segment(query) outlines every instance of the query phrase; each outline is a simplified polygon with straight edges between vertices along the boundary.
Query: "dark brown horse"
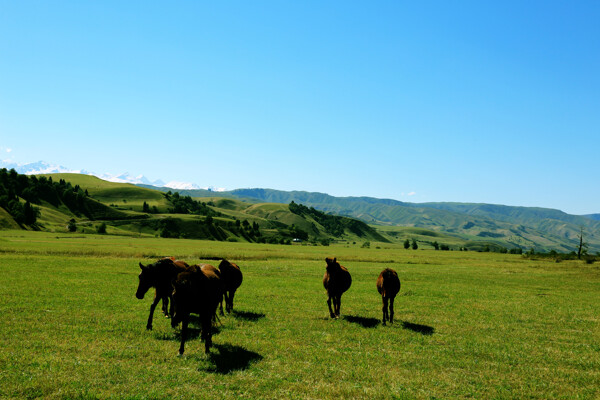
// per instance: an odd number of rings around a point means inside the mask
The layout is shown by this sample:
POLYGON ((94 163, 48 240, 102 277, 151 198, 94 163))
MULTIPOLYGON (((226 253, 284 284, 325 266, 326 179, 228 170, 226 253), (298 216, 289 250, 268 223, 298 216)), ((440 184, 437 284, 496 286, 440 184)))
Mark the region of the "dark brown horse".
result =
POLYGON ((327 291, 328 297, 327 303, 328 305, 331 318, 336 318, 340 316, 341 298, 342 294, 350 288, 352 281, 351 276, 347 269, 339 264, 335 258, 328 258, 326 260, 326 271, 323 278, 323 285, 327 291), (332 307, 332 300, 333 302, 333 310, 332 307))
POLYGON ((189 320, 190 313, 198 314, 200 318, 202 330, 201 337, 205 343, 205 353, 209 353, 209 350, 212 343, 212 322, 216 315, 217 306, 222 299, 223 293, 223 288, 220 273, 213 265, 206 264, 192 266, 186 271, 179 274, 173 284, 173 296, 175 304, 175 314, 171 320, 172 327, 176 327, 180 322, 182 323, 181 336, 181 342, 179 350, 181 356, 184 352, 184 347, 187 335, 189 320))
POLYGON ((393 307, 395 298, 400 289, 401 284, 397 274, 393 269, 387 268, 380 273, 376 283, 378 292, 381 293, 383 305, 383 314, 382 321, 384 326, 387 319, 391 323, 393 323, 394 313, 394 309, 393 307), (388 311, 388 302, 389 304, 389 314, 388 311))
POLYGON ((170 299, 172 300, 172 280, 176 278, 178 274, 189 268, 189 265, 183 261, 170 257, 165 257, 152 264, 145 266, 140 262, 139 265, 141 269, 136 297, 143 300, 145 294, 151 287, 155 287, 155 295, 151 305, 147 325, 148 330, 152 330, 152 321, 155 308, 159 301, 162 300, 162 310, 166 317, 174 315, 174 306, 172 301, 170 311, 168 308, 170 299))
MULTIPOLYGON (((229 314, 233 309, 233 301, 236 290, 241 285, 243 278, 242 273, 238 265, 223 259, 218 267, 223 281, 224 293, 224 298, 226 306, 226 310, 229 314)), ((223 316, 223 301, 220 302, 220 312, 223 316)))

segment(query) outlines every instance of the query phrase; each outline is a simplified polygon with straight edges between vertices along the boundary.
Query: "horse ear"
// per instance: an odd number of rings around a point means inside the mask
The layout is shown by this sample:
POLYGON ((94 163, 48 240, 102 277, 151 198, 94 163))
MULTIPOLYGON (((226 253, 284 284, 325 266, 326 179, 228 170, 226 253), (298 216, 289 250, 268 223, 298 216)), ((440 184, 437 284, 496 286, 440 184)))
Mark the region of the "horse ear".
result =
POLYGON ((335 256, 333 259, 333 263, 337 263, 337 259, 335 256))
POLYGON ((148 267, 145 267, 140 261, 139 265, 142 270, 143 270, 148 267))

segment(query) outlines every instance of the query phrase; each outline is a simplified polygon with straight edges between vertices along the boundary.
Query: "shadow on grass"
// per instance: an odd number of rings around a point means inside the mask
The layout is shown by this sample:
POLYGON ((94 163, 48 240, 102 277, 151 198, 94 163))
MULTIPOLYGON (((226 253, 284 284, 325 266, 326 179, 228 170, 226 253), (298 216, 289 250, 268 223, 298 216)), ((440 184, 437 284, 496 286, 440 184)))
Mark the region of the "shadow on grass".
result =
MULTIPOLYGON (((161 340, 170 341, 181 341, 181 331, 180 326, 169 333, 162 333, 156 335, 157 339, 161 340)), ((188 327, 186 341, 197 339, 201 334, 201 329, 189 326, 188 327)))
POLYGON ((365 328, 372 328, 376 327, 379 323, 379 320, 375 318, 371 318, 356 316, 346 315, 343 317, 346 321, 360 325, 365 328))
POLYGON ((422 334, 423 335, 431 335, 435 332, 435 328, 425 325, 418 324, 412 323, 405 321, 402 322, 402 327, 405 329, 422 334))
POLYGON ((230 345, 222 345, 214 344, 208 359, 215 366, 208 369, 208 372, 213 372, 221 374, 227 374, 233 371, 243 370, 247 369, 250 365, 263 359, 263 356, 255 352, 249 351, 242 347, 230 345), (218 350, 218 353, 213 350, 218 350))
MULTIPOLYGON (((186 341, 194 340, 200 337, 202 332, 200 318, 196 315, 191 314, 189 322, 187 332, 186 341)), ((169 333, 162 333, 156 335, 157 339, 166 340, 181 341, 181 323, 169 333)), ((221 331, 221 325, 217 322, 213 322, 211 330, 213 336, 218 335, 221 331)))
POLYGON ((265 313, 258 313, 247 311, 240 311, 234 310, 233 309, 232 314, 236 319, 239 319, 247 321, 253 321, 251 322, 257 321, 265 317, 265 313))

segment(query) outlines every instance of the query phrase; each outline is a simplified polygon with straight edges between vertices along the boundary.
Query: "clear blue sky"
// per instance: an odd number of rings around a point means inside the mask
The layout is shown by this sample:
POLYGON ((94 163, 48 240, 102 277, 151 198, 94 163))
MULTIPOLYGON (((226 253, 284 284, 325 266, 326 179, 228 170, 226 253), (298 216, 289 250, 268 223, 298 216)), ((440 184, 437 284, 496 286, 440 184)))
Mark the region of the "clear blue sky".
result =
POLYGON ((0 159, 21 163, 42 161, 95 172, 143 174, 151 179, 176 180, 229 189, 254 187, 325 192, 337 196, 369 196, 415 202, 440 201, 476 202, 556 208, 573 214, 600 213, 600 1, 360 1, 169 1, 0 1, 0 159))

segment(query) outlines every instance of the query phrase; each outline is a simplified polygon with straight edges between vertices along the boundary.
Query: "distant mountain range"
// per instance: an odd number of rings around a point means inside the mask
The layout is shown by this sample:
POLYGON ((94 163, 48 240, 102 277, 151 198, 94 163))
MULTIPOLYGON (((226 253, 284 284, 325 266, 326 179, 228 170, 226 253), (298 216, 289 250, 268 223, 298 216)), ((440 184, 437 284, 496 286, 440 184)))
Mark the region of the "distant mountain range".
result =
POLYGON ((128 174, 113 176, 92 174, 84 170, 73 170, 43 162, 21 165, 0 162, 0 168, 14 168, 17 172, 25 174, 74 173, 97 176, 106 181, 122 183, 132 183, 139 186, 164 192, 175 189, 182 195, 198 198, 232 198, 257 203, 273 203, 288 204, 292 201, 331 214, 355 218, 372 225, 387 226, 390 231, 396 226, 418 228, 453 235, 467 241, 480 241, 484 240, 508 247, 534 248, 546 251, 553 249, 563 252, 573 251, 577 248, 582 230, 590 251, 600 252, 600 214, 593 214, 582 216, 571 215, 558 210, 532 207, 521 207, 487 204, 457 203, 410 203, 389 199, 382 199, 367 197, 336 197, 323 193, 296 191, 284 191, 260 188, 223 191, 208 188, 202 189, 192 183, 151 181, 143 176, 132 176, 128 174))
POLYGON ((202 190, 180 191, 180 194, 195 197, 228 197, 257 202, 278 203, 288 204, 292 201, 332 214, 346 216, 359 219, 373 225, 413 227, 451 234, 466 240, 478 241, 485 240, 509 247, 533 248, 548 251, 552 249, 563 252, 569 252, 577 249, 580 232, 583 228, 584 240, 590 245, 590 251, 596 252, 600 251, 600 215, 578 216, 568 214, 558 210, 532 207, 520 207, 486 204, 458 203, 408 203, 390 199, 382 199, 367 197, 336 197, 321 193, 298 191, 284 191, 269 189, 257 188, 253 189, 240 189, 218 193, 202 190))

